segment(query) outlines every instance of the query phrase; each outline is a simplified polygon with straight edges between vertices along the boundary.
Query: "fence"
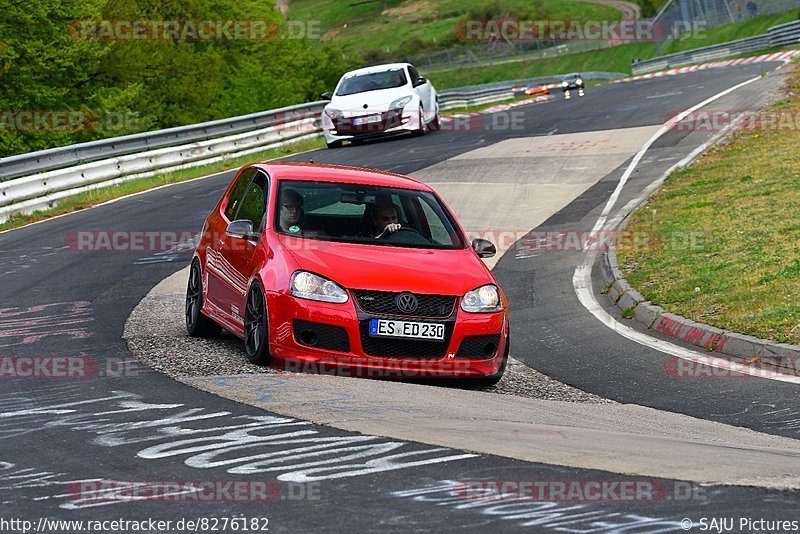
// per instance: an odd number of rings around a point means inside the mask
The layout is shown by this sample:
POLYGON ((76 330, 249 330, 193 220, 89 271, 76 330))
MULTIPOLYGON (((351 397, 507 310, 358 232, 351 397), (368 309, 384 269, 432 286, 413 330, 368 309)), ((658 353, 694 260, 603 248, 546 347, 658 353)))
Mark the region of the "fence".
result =
POLYGON ((618 44, 601 41, 568 41, 548 40, 550 41, 512 42, 498 41, 483 45, 476 45, 457 48, 413 57, 406 59, 411 63, 428 72, 451 70, 462 67, 490 65, 519 61, 520 59, 531 60, 547 59, 564 55, 601 49, 618 44))
POLYGON ((800 9, 800 0, 674 0, 665 5, 653 20, 654 25, 668 30, 663 34, 663 39, 679 38, 683 33, 698 29, 711 28, 740 22, 755 18, 759 16, 783 13, 796 9, 800 9))
POLYGON ((637 75, 669 68, 715 60, 774 47, 783 47, 795 45, 800 43, 800 20, 768 28, 768 32, 764 34, 668 55, 636 63, 632 68, 633 74, 637 75))
MULTIPOLYGON (((658 54, 665 40, 679 38, 687 32, 698 31, 744 21, 758 16, 782 13, 800 8, 800 0, 673 0, 665 5, 657 15, 650 20, 650 25, 654 30, 658 54)), ((624 44, 620 41, 584 40, 553 40, 539 41, 494 41, 486 44, 467 46, 419 55, 403 59, 429 72, 507 63, 523 60, 537 60, 607 48, 624 44)))

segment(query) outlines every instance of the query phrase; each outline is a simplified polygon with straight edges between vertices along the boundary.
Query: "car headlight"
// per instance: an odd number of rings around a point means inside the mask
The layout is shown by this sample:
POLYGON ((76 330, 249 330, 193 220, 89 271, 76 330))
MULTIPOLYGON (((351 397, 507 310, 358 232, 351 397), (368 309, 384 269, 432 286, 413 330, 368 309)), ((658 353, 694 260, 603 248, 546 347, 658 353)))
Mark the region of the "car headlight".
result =
POLYGON ((404 97, 397 99, 390 104, 389 109, 392 110, 401 110, 411 101, 413 97, 409 95, 409 96, 404 97))
POLYGON ((345 118, 342 111, 334 108, 328 108, 324 109, 325 114, 329 116, 332 119, 341 119, 345 118))
POLYGON ((569 86, 569 82, 565 81, 562 81, 561 85, 563 86, 561 87, 567 87, 569 86))
POLYGON ((583 80, 579 78, 577 79, 576 80, 576 84, 579 85, 583 85, 583 80))
POLYGON ((466 293, 461 301, 461 306, 462 310, 472 313, 477 313, 496 312, 502 310, 502 303, 498 289, 495 285, 489 284, 480 287, 466 293))
POLYGON ((296 271, 292 276, 290 283, 290 289, 291 295, 296 297, 326 302, 343 303, 348 301, 348 294, 341 286, 331 280, 306 271, 296 271))

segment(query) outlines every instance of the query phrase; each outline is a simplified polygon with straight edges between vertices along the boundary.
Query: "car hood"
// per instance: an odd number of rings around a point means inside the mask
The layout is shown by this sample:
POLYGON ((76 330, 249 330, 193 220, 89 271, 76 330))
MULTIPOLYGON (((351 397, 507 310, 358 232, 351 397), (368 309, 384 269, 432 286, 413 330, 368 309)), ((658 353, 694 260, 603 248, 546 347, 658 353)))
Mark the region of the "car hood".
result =
POLYGON ((404 88, 393 88, 373 91, 343 96, 334 96, 330 104, 327 105, 332 108, 339 109, 347 114, 348 112, 362 114, 371 111, 387 111, 391 103, 400 98, 413 94, 404 88), (366 104, 368 106, 366 110, 362 107, 366 104))
POLYGON ((367 245, 313 240, 280 235, 279 240, 294 258, 300 269, 307 270, 326 277, 349 289, 366 289, 382 291, 410 291, 416 293, 460 296, 475 288, 488 283, 495 283, 489 270, 471 249, 447 250, 437 250, 375 245, 367 245))

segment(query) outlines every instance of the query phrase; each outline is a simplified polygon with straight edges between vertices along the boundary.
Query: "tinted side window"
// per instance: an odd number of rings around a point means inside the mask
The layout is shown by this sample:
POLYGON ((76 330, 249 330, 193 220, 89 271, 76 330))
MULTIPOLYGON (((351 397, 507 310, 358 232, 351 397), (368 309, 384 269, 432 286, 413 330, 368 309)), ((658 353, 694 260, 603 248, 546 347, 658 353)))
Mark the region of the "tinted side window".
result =
POLYGON ((409 72, 409 76, 413 85, 416 81, 420 76, 420 75, 416 68, 412 66, 408 67, 409 72))
POLYGON ((226 208, 225 209, 225 215, 230 222, 234 220, 246 187, 255 173, 257 171, 253 168, 249 168, 242 171, 235 184, 228 199, 226 208))
POLYGON ((265 175, 261 172, 257 172, 255 177, 248 186, 243 198, 238 212, 236 216, 236 220, 248 220, 252 222, 254 228, 258 229, 261 224, 265 210, 266 202, 266 195, 265 195, 267 180, 265 175))

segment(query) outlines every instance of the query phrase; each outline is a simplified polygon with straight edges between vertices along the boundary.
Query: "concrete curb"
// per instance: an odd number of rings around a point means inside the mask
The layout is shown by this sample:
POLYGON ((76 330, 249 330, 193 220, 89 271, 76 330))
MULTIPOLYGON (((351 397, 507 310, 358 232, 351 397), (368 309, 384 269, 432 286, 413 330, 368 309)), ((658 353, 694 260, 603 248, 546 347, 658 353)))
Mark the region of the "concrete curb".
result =
MULTIPOLYGON (((668 312, 648 301, 629 284, 620 271, 617 261, 615 248, 612 243, 601 256, 600 271, 604 286, 604 290, 615 305, 627 315, 633 314, 631 318, 641 323, 647 328, 663 335, 681 340, 713 353, 730 357, 745 364, 764 364, 777 372, 788 371, 796 374, 800 360, 800 346, 785 344, 725 330, 691 320, 668 312)), ((622 229, 628 222, 627 216, 617 228, 622 229)))

